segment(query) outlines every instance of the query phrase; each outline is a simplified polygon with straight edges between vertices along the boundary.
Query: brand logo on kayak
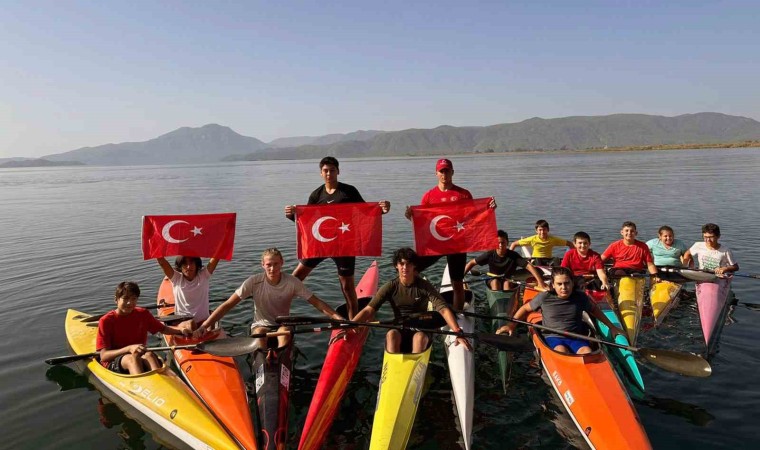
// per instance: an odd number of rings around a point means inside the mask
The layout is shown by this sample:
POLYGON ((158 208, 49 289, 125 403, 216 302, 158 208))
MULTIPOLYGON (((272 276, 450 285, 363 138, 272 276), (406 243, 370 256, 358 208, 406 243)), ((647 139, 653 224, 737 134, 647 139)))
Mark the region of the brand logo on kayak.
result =
POLYGON ((261 387, 263 386, 264 382, 264 366, 262 365, 257 368, 255 384, 255 389, 257 393, 258 393, 261 387))
POLYGON ((159 407, 162 407, 166 403, 164 399, 160 397, 149 389, 144 388, 140 385, 133 382, 130 387, 129 392, 134 395, 145 399, 159 407))
POLYGON ((413 380, 416 386, 415 389, 415 393, 413 399, 414 404, 417 405, 419 402, 421 395, 422 388, 424 384, 424 381, 427 365, 422 363, 416 365, 414 371, 413 376, 413 380))
POLYGON ((289 390, 290 374, 290 370, 284 365, 282 365, 281 368, 280 380, 280 384, 287 390, 289 390))
POLYGON ((388 364, 384 362, 382 369, 380 382, 379 383, 377 396, 375 413, 377 413, 378 408, 380 405, 381 392, 383 391, 383 386, 387 378, 388 364))
POLYGON ((564 397, 567 405, 570 406, 574 403, 574 398, 571 392, 569 390, 564 393, 564 397))
POLYGON ((561 386, 563 382, 561 377, 557 371, 552 372, 552 376, 557 386, 557 387, 561 386))

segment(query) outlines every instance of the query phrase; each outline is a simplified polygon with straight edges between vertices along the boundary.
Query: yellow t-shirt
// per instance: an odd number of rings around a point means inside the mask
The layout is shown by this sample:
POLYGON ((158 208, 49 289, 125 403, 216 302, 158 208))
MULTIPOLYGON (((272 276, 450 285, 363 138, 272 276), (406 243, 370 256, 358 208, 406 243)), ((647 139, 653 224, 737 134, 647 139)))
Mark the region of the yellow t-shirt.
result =
POLYGON ((541 240, 537 234, 529 237, 518 240, 518 245, 523 246, 528 245, 532 246, 532 257, 537 258, 551 258, 553 247, 558 246, 566 246, 566 240, 555 236, 549 235, 547 240, 541 240))

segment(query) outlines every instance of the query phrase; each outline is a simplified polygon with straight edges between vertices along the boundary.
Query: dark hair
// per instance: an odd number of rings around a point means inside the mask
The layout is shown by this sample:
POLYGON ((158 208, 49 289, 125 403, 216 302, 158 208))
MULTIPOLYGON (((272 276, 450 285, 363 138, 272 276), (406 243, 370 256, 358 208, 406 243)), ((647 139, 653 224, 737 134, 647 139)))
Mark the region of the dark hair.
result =
POLYGON ((573 273, 569 268, 561 266, 554 266, 553 268, 552 266, 552 270, 551 277, 553 282, 555 278, 559 276, 568 276, 572 281, 573 279, 573 273))
POLYGON ((508 241, 509 240, 508 235, 506 231, 500 229, 500 230, 497 231, 497 237, 502 238, 503 238, 508 241))
POLYGON ((708 223, 702 226, 702 233, 711 233, 715 235, 716 237, 720 237, 720 227, 717 225, 713 223, 708 223))
POLYGON ((658 229, 658 235, 662 234, 662 232, 667 231, 668 231, 672 234, 675 234, 673 229, 670 226, 664 225, 658 229))
POLYGON ((133 296, 139 298, 140 294, 140 288, 136 282, 128 281, 120 282, 115 291, 114 297, 118 302, 118 299, 127 296, 133 296))
POLYGON ((635 223, 631 221, 625 221, 622 225, 621 229, 623 228, 630 227, 636 230, 637 228, 635 223))
POLYGON ((175 264, 174 266, 175 270, 180 271, 182 270, 182 266, 186 263, 191 262, 195 263, 197 272, 201 270, 203 266, 203 263, 200 257, 182 256, 178 256, 175 260, 175 264))
POLYGON ((542 219, 541 219, 536 222, 535 227, 536 229, 540 227, 543 227, 549 229, 549 224, 546 220, 542 219))
POLYGON ((339 164, 338 160, 334 157, 330 156, 326 156, 320 160, 319 167, 321 170, 324 165, 332 165, 336 167, 334 168, 339 168, 339 164))
POLYGON ((417 264, 417 253, 412 249, 408 247, 402 247, 397 250, 393 253, 392 260, 394 267, 403 260, 405 260, 415 265, 417 264))
POLYGON ((591 242, 591 240, 590 235, 583 231, 578 231, 573 237, 573 241, 577 240, 578 239, 585 239, 591 242))

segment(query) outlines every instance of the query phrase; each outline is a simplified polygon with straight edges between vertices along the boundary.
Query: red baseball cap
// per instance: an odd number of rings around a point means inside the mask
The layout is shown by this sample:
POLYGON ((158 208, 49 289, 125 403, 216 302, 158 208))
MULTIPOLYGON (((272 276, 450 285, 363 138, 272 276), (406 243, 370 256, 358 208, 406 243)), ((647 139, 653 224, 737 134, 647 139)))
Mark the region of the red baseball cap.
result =
POLYGON ((448 159, 439 159, 436 164, 436 171, 441 171, 439 170, 446 169, 453 170, 453 166, 452 162, 448 159))

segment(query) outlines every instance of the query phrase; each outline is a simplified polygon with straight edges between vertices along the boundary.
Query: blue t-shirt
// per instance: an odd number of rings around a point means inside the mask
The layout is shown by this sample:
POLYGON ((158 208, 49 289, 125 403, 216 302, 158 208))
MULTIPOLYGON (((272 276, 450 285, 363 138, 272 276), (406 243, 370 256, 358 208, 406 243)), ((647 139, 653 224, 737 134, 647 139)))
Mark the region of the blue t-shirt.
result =
POLYGON ((689 249, 684 242, 678 239, 674 239, 672 246, 668 249, 664 245, 657 237, 646 242, 646 244, 649 248, 654 259, 654 264, 657 266, 668 266, 681 267, 682 265, 680 257, 689 249))

